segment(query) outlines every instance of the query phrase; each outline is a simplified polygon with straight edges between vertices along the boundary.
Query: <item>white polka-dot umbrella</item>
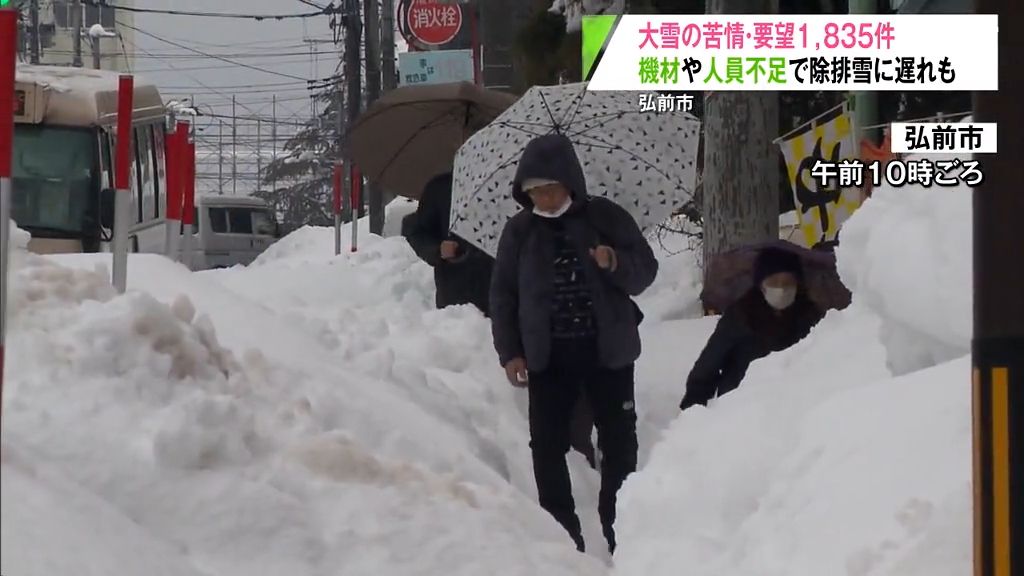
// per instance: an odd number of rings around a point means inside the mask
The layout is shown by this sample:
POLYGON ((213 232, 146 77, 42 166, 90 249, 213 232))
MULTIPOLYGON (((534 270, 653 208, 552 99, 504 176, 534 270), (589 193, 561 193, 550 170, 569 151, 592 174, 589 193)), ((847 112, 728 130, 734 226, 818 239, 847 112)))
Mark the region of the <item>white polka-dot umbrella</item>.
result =
POLYGON ((494 256, 504 223, 522 209, 512 197, 512 183, 522 151, 532 139, 558 130, 573 142, 587 181, 590 196, 603 196, 613 200, 628 210, 645 231, 662 223, 693 196, 696 180, 696 162, 700 133, 700 120, 686 112, 640 112, 638 92, 611 91, 587 91, 584 83, 534 87, 490 124, 478 132, 459 149, 455 161, 451 220, 453 232, 494 256))

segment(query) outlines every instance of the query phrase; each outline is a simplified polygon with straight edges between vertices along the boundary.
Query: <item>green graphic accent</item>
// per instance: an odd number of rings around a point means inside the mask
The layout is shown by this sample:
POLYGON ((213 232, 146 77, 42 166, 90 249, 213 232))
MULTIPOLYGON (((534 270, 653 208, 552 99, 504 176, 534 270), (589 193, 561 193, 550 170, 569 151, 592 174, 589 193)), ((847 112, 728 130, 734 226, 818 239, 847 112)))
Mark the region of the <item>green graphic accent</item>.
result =
POLYGON ((620 16, 615 15, 582 16, 582 73, 584 78, 590 80, 595 63, 611 37, 620 16))

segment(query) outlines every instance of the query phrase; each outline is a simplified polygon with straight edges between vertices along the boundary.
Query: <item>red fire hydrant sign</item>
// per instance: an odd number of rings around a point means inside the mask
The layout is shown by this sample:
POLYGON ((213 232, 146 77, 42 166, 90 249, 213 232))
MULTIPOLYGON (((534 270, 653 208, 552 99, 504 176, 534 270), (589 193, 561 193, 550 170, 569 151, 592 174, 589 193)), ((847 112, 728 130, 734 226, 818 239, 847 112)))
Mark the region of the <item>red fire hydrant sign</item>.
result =
POLYGON ((436 0, 412 0, 407 11, 408 27, 414 37, 421 42, 428 45, 442 45, 451 41, 458 35, 463 23, 463 16, 461 6, 436 0))

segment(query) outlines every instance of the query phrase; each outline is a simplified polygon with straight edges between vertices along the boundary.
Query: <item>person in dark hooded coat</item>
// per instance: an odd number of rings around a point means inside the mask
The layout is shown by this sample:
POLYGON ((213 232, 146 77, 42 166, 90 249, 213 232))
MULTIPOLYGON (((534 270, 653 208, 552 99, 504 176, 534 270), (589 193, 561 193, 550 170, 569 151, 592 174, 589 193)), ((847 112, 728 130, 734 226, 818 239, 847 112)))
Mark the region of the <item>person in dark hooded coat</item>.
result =
POLYGON ((450 233, 449 228, 453 178, 451 172, 437 176, 427 183, 415 213, 403 219, 403 234, 420 259, 433 267, 436 291, 436 305, 439 310, 452 305, 473 304, 487 316, 489 312, 489 288, 494 259, 482 251, 450 233))
POLYGON ((686 391, 680 405, 682 411, 698 404, 705 405, 713 398, 732 391, 739 386, 751 363, 772 353, 786 349, 803 339, 825 314, 807 295, 802 264, 798 255, 781 249, 769 248, 758 254, 754 270, 754 286, 742 297, 725 311, 690 373, 686 383, 686 391))
POLYGON ((634 364, 642 352, 638 326, 643 317, 631 297, 639 295, 655 281, 659 261, 636 223, 626 210, 606 198, 589 196, 583 171, 570 139, 555 133, 531 141, 522 154, 513 183, 513 197, 524 208, 507 223, 500 238, 491 290, 492 333, 498 357, 512 385, 528 388, 531 450, 540 503, 567 531, 581 551, 585 548, 579 519, 576 513, 566 456, 573 439, 570 425, 579 394, 586 395, 598 432, 598 446, 602 455, 599 513, 610 551, 615 549, 616 494, 627 476, 636 470, 638 449, 634 395, 634 364))

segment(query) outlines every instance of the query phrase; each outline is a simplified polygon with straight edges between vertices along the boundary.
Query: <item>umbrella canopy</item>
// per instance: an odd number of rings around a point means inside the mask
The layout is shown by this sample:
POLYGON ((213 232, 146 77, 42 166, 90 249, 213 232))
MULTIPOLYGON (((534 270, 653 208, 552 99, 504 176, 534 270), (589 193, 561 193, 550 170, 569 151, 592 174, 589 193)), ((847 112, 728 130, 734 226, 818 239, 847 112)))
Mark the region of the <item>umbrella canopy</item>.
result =
POLYGON ((353 158, 365 176, 388 190, 417 200, 425 185, 432 177, 451 170, 457 150, 473 132, 486 125, 516 101, 516 96, 479 87, 470 82, 403 87, 388 92, 369 107, 358 120, 349 134, 348 144, 353 158))
POLYGON ((590 196, 606 196, 627 209, 645 231, 660 224, 692 197, 696 178, 696 160, 700 131, 700 120, 684 112, 653 113, 640 111, 637 93, 621 91, 588 91, 585 83, 533 88, 489 125, 478 132, 460 149, 455 161, 452 213, 452 231, 493 256, 505 222, 521 209, 511 195, 512 183, 522 151, 533 138, 554 132, 564 134, 572 141, 583 168, 590 196))
POLYGON ((798 255, 802 262, 808 294, 822 309, 843 309, 851 303, 851 293, 843 284, 837 271, 835 254, 830 251, 809 249, 784 240, 778 240, 759 244, 744 246, 718 255, 713 258, 708 271, 706 284, 701 296, 705 309, 722 312, 753 287, 754 264, 760 252, 768 248, 781 249, 798 255))

